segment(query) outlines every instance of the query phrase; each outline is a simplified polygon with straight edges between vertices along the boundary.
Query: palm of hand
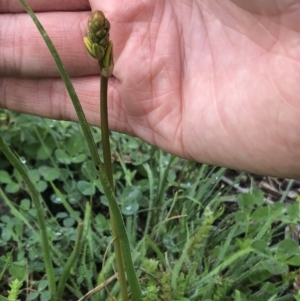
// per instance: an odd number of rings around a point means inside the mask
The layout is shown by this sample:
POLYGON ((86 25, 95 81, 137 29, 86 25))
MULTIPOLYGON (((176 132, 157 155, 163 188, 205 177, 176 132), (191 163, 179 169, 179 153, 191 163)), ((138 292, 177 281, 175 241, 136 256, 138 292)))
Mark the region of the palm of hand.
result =
MULTIPOLYGON (((118 112, 112 122, 118 130, 125 131, 136 135, 171 152, 200 161, 235 167, 243 165, 246 169, 253 170, 251 163, 256 155, 264 155, 264 160, 255 171, 259 172, 286 154, 284 150, 277 158, 272 158, 272 149, 285 143, 288 135, 294 135, 297 144, 300 126, 285 121, 300 109, 299 99, 300 49, 300 9, 284 8, 282 13, 271 11, 257 14, 258 11, 250 12, 237 6, 230 1, 198 1, 198 6, 188 6, 189 1, 149 1, 136 6, 135 10, 123 13, 114 25, 116 57, 115 76, 121 81, 112 85, 117 94, 113 93, 112 101, 117 101, 118 112), (276 124, 265 124, 266 120, 278 120, 276 124), (232 148, 236 148, 236 154, 232 154, 232 148)), ((295 164, 291 156, 291 165, 295 164)), ((290 170, 291 166, 285 166, 290 170)))

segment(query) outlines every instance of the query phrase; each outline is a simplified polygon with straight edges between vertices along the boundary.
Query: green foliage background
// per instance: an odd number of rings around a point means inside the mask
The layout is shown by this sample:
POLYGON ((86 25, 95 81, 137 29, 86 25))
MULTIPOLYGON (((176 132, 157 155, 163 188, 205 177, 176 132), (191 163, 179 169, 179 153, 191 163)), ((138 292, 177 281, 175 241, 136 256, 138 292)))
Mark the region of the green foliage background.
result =
MULTIPOLYGON (((168 154, 135 138, 113 133, 111 140, 117 196, 131 244, 133 257, 143 292, 143 301, 154 300, 173 300, 177 301, 196 300, 298 300, 296 278, 300 264, 300 252, 298 244, 291 234, 299 221, 299 203, 285 204, 278 202, 266 205, 262 192, 256 190, 236 196, 231 187, 222 183, 223 169, 186 161, 168 154), (235 202, 226 202, 235 198, 235 202)), ((1 110, 1 135, 27 166, 31 178, 43 197, 43 205, 56 275, 59 279, 61 268, 73 250, 78 222, 84 220, 84 242, 79 259, 73 269, 64 295, 64 299, 77 300, 114 275, 114 255, 110 244, 112 240, 108 218, 108 205, 77 124, 68 122, 60 122, 1 110)), ((9 285, 16 279, 23 284, 17 293, 22 300, 50 300, 36 221, 36 212, 21 178, 13 169, 2 153, 0 153, 0 261, 1 295, 6 299, 10 290, 9 285)), ((114 279, 90 298, 94 300, 107 300, 111 295, 118 300, 118 282, 114 279)), ((101 147, 100 129, 92 128, 94 137, 101 147)))

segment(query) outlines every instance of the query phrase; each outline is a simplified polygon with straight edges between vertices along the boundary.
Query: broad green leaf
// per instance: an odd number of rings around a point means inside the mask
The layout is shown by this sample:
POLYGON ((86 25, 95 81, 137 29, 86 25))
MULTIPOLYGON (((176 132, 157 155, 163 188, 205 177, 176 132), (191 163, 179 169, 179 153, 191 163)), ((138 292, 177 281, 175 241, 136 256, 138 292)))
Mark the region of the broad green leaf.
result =
POLYGON ((68 153, 71 157, 76 156, 81 152, 85 143, 80 135, 73 135, 68 139, 66 140, 64 146, 68 153))
POLYGON ((31 206, 31 203, 29 199, 23 199, 21 202, 20 206, 22 210, 23 209, 25 211, 29 210, 31 206))
POLYGON ((297 256, 292 256, 292 257, 284 261, 287 264, 293 266, 298 266, 299 268, 300 264, 300 255, 295 255, 297 256))
POLYGON ((297 222, 299 218, 299 210, 300 208, 298 203, 293 203, 295 204, 287 204, 286 207, 286 214, 290 221, 292 221, 297 222))
POLYGON ((257 189, 256 189, 254 190, 253 190, 251 194, 252 194, 254 204, 258 206, 260 206, 264 204, 264 196, 262 191, 257 189))
POLYGON ((253 209, 255 205, 260 206, 263 204, 264 200, 262 192, 259 190, 254 190, 248 193, 243 193, 238 196, 238 204, 241 209, 245 214, 249 215, 253 209))
POLYGON ((250 215, 252 211, 255 204, 253 197, 251 194, 252 193, 244 193, 239 195, 238 196, 238 204, 242 212, 248 216, 250 215))
POLYGON ((95 181, 96 180, 98 175, 95 166, 91 160, 88 161, 82 164, 81 171, 84 176, 89 180, 91 181, 95 181))
POLYGON ((270 257, 272 255, 270 249, 265 241, 261 240, 255 240, 251 245, 251 246, 256 252, 256 253, 270 257))
POLYGON ((262 263, 262 267, 263 267, 267 270, 272 274, 275 275, 279 275, 284 273, 287 272, 288 268, 288 265, 284 263, 272 259, 268 259, 262 263))
POLYGON ((0 173, 0 183, 7 184, 11 182, 12 182, 11 178, 8 172, 1 170, 0 173))
POLYGON ((67 165, 71 163, 71 160, 69 156, 64 150, 60 149, 56 149, 55 152, 55 156, 59 162, 63 164, 67 164, 67 165))
POLYGON ((251 216, 251 219, 255 221, 261 222, 266 221, 269 217, 271 213, 271 209, 270 206, 263 206, 256 209, 251 216))
POLYGON ((72 159, 72 163, 81 163, 85 161, 87 157, 86 154, 78 154, 80 155, 76 155, 73 157, 72 157, 71 161, 72 159))
POLYGON ((279 243, 275 254, 276 258, 284 258, 288 259, 290 257, 294 255, 300 255, 299 245, 293 240, 291 239, 285 239, 279 243))
POLYGON ((37 158, 41 160, 45 160, 49 158, 50 158, 52 151, 52 149, 46 146, 43 145, 39 147, 37 151, 37 158))
POLYGON ((35 183, 39 181, 40 179, 40 174, 38 170, 36 169, 28 171, 28 174, 32 182, 35 183))
POLYGON ((138 187, 134 186, 127 186, 124 190, 120 198, 121 208, 122 213, 125 215, 131 215, 137 213, 137 212, 139 208, 139 201, 142 196, 142 195, 138 187))
POLYGON ((40 292, 44 290, 48 285, 48 280, 40 280, 38 284, 38 291, 40 292))
POLYGON ((250 274, 249 279, 252 283, 253 284, 260 284, 268 279, 272 276, 272 272, 271 274, 268 270, 265 269, 263 269, 254 272, 250 274))
POLYGON ((105 218, 105 216, 101 214, 97 214, 95 218, 96 228, 97 226, 98 231, 105 231, 110 230, 110 224, 109 220, 105 218))
POLYGON ((43 178, 47 181, 53 181, 59 178, 60 174, 60 170, 59 169, 48 166, 43 165, 38 168, 38 171, 43 178))
POLYGON ((73 218, 68 217, 67 219, 66 217, 63 221, 63 224, 64 226, 69 228, 73 226, 75 224, 75 220, 73 218))
POLYGON ((85 181, 78 181, 77 186, 78 190, 84 195, 88 196, 90 195, 94 195, 95 193, 95 185, 92 183, 85 181))
POLYGON ((1 231, 2 232, 1 234, 1 238, 5 241, 9 241, 11 238, 12 237, 11 232, 13 230, 6 227, 3 227, 1 231))
POLYGON ((28 271, 28 267, 26 267, 26 265, 21 264, 17 262, 14 262, 9 268, 9 272, 11 277, 22 279, 25 279, 25 274, 26 276, 28 271))
POLYGON ((7 184, 5 188, 5 191, 8 193, 17 193, 19 191, 20 187, 20 185, 19 184, 14 182, 11 182, 7 184))
POLYGON ((56 214, 56 218, 60 219, 61 218, 65 218, 69 215, 65 212, 60 212, 56 214))
POLYGON ((17 254, 17 260, 20 261, 23 259, 26 259, 24 258, 25 256, 25 251, 24 250, 20 250, 17 254))
POLYGON ((28 294, 27 297, 27 301, 37 300, 37 296, 38 297, 40 293, 38 292, 32 292, 28 294))
POLYGON ((35 186, 37 190, 37 191, 42 192, 43 192, 47 189, 48 185, 47 182, 46 182, 42 180, 38 182, 37 182, 35 186))
POLYGON ((47 172, 43 175, 45 180, 48 181, 53 181, 59 178, 60 174, 59 170, 55 168, 49 168, 47 172))
POLYGON ((40 296, 40 301, 49 301, 51 299, 51 295, 49 291, 45 291, 41 293, 40 296))
POLYGON ((136 203, 131 203, 130 201, 127 205, 125 201, 124 205, 123 203, 121 207, 121 212, 125 215, 131 215, 136 214, 139 208, 139 205, 136 203))
POLYGON ((247 225, 249 222, 249 216, 245 213, 241 211, 237 211, 239 212, 236 212, 234 216, 235 220, 235 222, 241 225, 247 225))

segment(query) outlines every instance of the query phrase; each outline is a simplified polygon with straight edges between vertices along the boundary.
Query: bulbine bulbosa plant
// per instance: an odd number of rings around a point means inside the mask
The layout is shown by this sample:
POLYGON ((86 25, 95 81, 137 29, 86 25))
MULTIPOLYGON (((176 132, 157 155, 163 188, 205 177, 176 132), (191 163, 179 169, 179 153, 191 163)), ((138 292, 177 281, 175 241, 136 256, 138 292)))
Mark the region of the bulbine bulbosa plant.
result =
MULTIPOLYGON (((110 215, 117 269, 120 288, 120 294, 122 301, 127 301, 132 300, 137 301, 141 300, 141 290, 133 264, 129 242, 122 216, 117 202, 115 196, 110 152, 108 122, 107 111, 107 93, 108 79, 111 75, 113 70, 113 45, 109 38, 109 34, 110 24, 102 12, 98 11, 93 12, 88 22, 88 28, 87 35, 84 39, 84 43, 90 55, 97 60, 100 70, 101 87, 100 94, 100 110, 103 152, 104 164, 100 159, 97 148, 80 103, 72 83, 65 69, 58 53, 44 28, 31 9, 24 0, 18 0, 32 19, 45 42, 55 62, 76 111, 81 128, 88 146, 93 163, 98 172, 99 179, 109 204, 110 215), (128 289, 129 284, 130 292, 128 289)), ((61 276, 57 283, 54 274, 54 269, 51 257, 51 248, 49 248, 48 237, 45 219, 41 205, 42 198, 28 175, 28 171, 18 158, 5 143, 0 136, 0 148, 17 171, 19 172, 27 186, 32 199, 37 211, 38 224, 40 232, 40 236, 48 283, 48 286, 51 297, 51 301, 61 300, 72 268, 79 256, 83 238, 83 222, 79 223, 78 227, 76 243, 73 251, 63 268, 61 276)))
MULTIPOLYGON (((108 115, 107 108, 107 94, 108 78, 112 75, 113 67, 113 44, 109 37, 110 24, 101 11, 94 11, 91 16, 88 22, 88 30, 87 35, 84 39, 85 46, 90 55, 97 60, 100 70, 101 79, 100 88, 100 105, 101 127, 103 151, 103 156, 105 171, 112 193, 114 190, 113 175, 111 163, 111 156, 109 140, 108 115)), ((121 293, 123 300, 128 300, 128 295, 126 281, 126 273, 131 288, 132 300, 140 300, 141 296, 139 285, 132 263, 128 240, 122 243, 127 245, 126 249, 128 252, 122 247, 121 233, 116 222, 117 217, 112 207, 110 205, 110 214, 112 230, 114 238, 114 245, 116 257, 117 267, 121 293)))

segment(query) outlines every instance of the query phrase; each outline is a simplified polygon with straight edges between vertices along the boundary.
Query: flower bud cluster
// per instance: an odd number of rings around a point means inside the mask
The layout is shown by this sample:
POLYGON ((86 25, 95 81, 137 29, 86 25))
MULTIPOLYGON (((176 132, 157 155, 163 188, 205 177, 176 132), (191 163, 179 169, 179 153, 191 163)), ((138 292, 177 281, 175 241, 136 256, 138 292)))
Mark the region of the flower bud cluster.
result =
POLYGON ((91 16, 88 22, 88 29, 87 36, 84 41, 87 49, 91 56, 95 57, 100 62, 103 58, 107 48, 109 44, 109 36, 110 24, 101 11, 94 11, 91 16))

